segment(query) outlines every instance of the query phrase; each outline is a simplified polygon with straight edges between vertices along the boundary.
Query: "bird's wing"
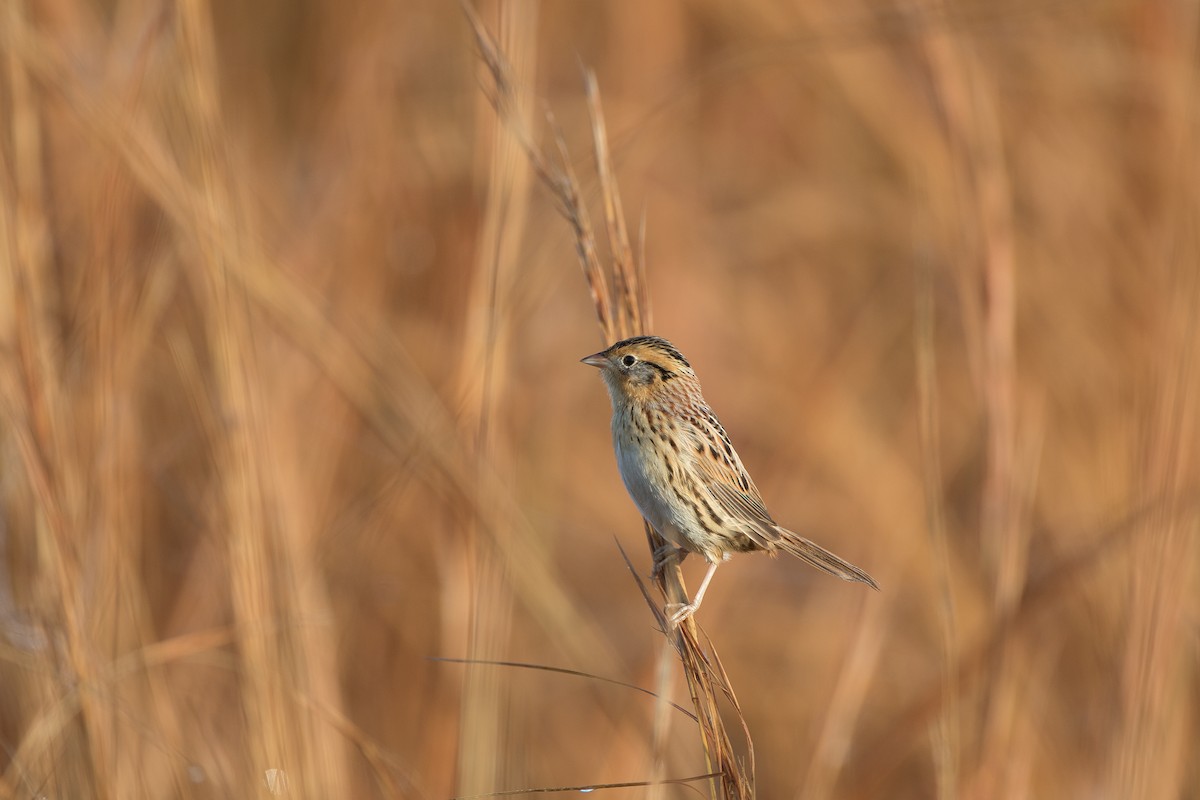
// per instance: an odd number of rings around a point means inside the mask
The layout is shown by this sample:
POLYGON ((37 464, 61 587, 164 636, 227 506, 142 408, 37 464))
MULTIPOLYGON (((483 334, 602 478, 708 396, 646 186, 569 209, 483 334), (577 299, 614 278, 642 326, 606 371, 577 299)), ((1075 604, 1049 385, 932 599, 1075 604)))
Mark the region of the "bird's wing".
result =
POLYGON ((703 486, 725 515, 741 523, 743 532, 762 548, 771 549, 779 537, 777 525, 771 517, 757 488, 742 464, 721 424, 710 410, 704 409, 693 421, 695 433, 693 441, 695 473, 703 486))
POLYGON ((696 474, 720 509, 739 524, 737 528, 761 548, 769 550, 781 549, 822 571, 848 581, 862 582, 878 590, 878 585, 869 574, 833 553, 803 537, 778 525, 771 517, 758 490, 751 480, 715 416, 708 410, 696 424, 697 436, 694 445, 696 474))

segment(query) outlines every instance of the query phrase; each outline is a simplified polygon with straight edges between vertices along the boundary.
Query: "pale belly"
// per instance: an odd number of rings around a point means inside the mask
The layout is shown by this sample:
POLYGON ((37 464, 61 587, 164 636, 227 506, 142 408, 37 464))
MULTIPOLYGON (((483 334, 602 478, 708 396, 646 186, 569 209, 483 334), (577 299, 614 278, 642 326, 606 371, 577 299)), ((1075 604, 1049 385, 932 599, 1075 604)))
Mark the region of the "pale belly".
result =
POLYGON ((670 485, 665 468, 653 457, 641 457, 634 443, 625 440, 623 436, 615 434, 614 441, 619 470, 627 491, 642 515, 662 536, 675 545, 694 552, 698 549, 695 542, 698 526, 693 513, 678 499, 675 488, 670 485))

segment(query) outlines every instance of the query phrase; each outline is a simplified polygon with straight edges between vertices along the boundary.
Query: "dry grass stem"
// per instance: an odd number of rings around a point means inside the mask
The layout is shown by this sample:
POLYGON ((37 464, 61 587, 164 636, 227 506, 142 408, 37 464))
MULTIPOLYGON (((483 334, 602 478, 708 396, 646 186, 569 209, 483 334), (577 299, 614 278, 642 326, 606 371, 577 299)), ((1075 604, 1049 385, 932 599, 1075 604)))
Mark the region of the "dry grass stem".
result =
POLYGON ((933 559, 937 573, 938 619, 942 642, 943 702, 931 733, 933 755, 939 800, 949 800, 957 796, 962 742, 960 729, 955 660, 958 656, 958 623, 955 607, 952 564, 945 519, 944 499, 941 495, 943 476, 939 422, 940 415, 935 338, 935 316, 932 267, 920 253, 917 258, 915 332, 916 363, 921 445, 927 522, 933 559))

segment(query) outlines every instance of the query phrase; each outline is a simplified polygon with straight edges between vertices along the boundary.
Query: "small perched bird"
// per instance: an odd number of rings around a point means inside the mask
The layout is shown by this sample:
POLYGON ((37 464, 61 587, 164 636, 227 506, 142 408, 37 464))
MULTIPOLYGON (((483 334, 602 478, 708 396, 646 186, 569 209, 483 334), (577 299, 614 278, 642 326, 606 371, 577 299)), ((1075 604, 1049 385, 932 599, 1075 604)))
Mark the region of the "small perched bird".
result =
POLYGON ((642 515, 670 544, 654 554, 656 574, 676 550, 701 554, 710 565, 692 603, 682 604, 669 617, 675 626, 697 611, 718 565, 734 552, 784 550, 823 572, 879 589, 872 577, 861 569, 778 524, 771 517, 758 490, 744 468, 723 427, 702 396, 700 384, 688 361, 670 342, 656 336, 639 336, 623 340, 580 361, 600 369, 613 405, 612 434, 619 469, 625 486, 642 515))

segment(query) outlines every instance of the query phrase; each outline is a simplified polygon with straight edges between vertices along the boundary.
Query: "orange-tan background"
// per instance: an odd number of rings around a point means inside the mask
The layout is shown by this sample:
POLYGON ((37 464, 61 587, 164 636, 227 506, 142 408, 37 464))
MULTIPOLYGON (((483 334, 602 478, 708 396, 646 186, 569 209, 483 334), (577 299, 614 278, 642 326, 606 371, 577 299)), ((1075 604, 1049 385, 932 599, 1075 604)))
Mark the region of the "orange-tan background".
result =
MULTIPOLYGON (((644 534, 612 462, 607 401, 597 374, 576 361, 603 344, 567 229, 488 105, 470 28, 454 2, 8 0, 0 13, 0 500, 0 797, 211 798, 284 796, 441 798, 509 789, 645 780, 655 761, 653 699, 588 677, 431 661, 435 656, 528 662, 659 688, 664 646, 616 544, 648 571, 644 534)), ((554 110, 589 200, 597 200, 579 63, 596 69, 631 230, 642 220, 655 329, 686 353, 777 518, 868 569, 883 587, 878 595, 763 555, 737 557, 719 571, 699 616, 739 694, 764 798, 1194 797, 1197 791, 1196 408, 1197 310, 1196 5, 1170 2, 565 2, 484 2, 479 13, 507 50, 543 144, 545 107, 554 110)), ((694 725, 672 711, 663 757, 668 778, 705 772, 694 725)), ((671 659, 666 684, 688 705, 671 659)))

